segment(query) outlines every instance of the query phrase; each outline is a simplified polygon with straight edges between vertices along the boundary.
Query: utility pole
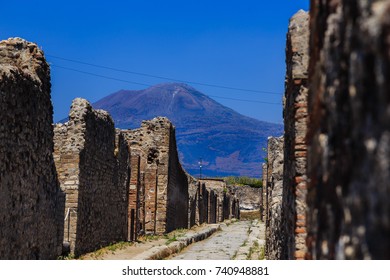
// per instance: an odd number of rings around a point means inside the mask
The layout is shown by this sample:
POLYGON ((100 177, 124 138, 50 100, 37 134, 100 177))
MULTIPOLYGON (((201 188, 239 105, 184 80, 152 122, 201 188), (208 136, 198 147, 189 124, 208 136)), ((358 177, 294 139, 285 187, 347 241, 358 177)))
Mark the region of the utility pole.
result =
POLYGON ((202 158, 200 158, 198 164, 199 162, 199 170, 200 168, 199 175, 199 179, 202 179, 202 158))

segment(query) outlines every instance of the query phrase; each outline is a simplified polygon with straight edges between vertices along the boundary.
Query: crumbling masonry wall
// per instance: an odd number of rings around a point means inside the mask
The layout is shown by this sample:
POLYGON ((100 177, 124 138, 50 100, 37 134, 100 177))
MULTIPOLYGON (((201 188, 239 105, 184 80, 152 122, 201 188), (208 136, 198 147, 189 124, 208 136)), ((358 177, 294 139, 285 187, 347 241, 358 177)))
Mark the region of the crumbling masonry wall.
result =
POLYGON ((188 228, 190 228, 196 225, 199 225, 199 212, 198 205, 199 193, 200 189, 199 188, 199 184, 197 180, 188 174, 187 174, 189 186, 188 191, 189 191, 188 212, 188 228))
POLYGON ((42 51, 34 44, 18 38, 15 38, 0 42, 0 259, 55 259, 61 252, 62 245, 63 211, 63 204, 64 196, 59 187, 53 159, 53 143, 51 91, 50 74, 49 66, 46 62, 42 51))
POLYGON ((390 0, 366 1, 325 1, 313 0, 310 13, 311 17, 310 27, 311 31, 310 46, 309 126, 308 175, 309 180, 308 201, 308 237, 309 251, 308 258, 319 259, 390 259, 390 99, 390 42, 390 0))
MULTIPOLYGON (((168 176, 167 205, 166 230, 167 232, 180 228, 186 228, 188 224, 188 202, 189 197, 188 190, 188 179, 187 174, 181 165, 179 160, 177 147, 175 130, 172 124, 170 124, 169 134, 170 138, 169 145, 169 162, 168 173, 165 175, 168 176)), ((160 178, 164 178, 164 177, 160 175, 160 178)))
MULTIPOLYGON (((199 180, 205 187, 205 192, 207 192, 208 200, 207 209, 208 207, 208 220, 211 224, 210 218, 214 222, 214 210, 215 212, 215 222, 222 222, 226 219, 239 218, 240 216, 240 204, 235 194, 235 188, 228 186, 224 180, 220 179, 205 178, 199 180), (213 195, 216 198, 212 198, 213 195)), ((208 221, 204 218, 206 223, 208 221)))
POLYGON ((225 181, 220 179, 195 179, 188 175, 190 184, 189 187, 189 207, 188 211, 189 223, 189 228, 195 225, 200 225, 204 223, 215 223, 222 222, 226 219, 236 218, 240 218, 240 204, 238 200, 227 186, 225 181))
POLYGON ((233 195, 239 200, 240 204, 240 209, 244 211, 259 211, 259 215, 260 213, 261 207, 262 201, 261 203, 262 193, 262 188, 253 187, 249 186, 242 186, 229 185, 227 188, 228 192, 233 195))
MULTIPOLYGON (((265 223, 267 214, 266 214, 268 206, 267 201, 267 163, 263 163, 262 166, 262 184, 261 203, 260 207, 261 221, 265 223)), ((268 157, 266 161, 267 162, 268 161, 268 157)))
POLYGON ((129 155, 127 143, 120 132, 116 133, 113 122, 109 114, 101 110, 94 110, 86 100, 78 98, 73 101, 69 115, 69 122, 55 126, 55 144, 54 157, 61 187, 66 193, 66 213, 64 238, 65 242, 69 242, 71 252, 77 255, 92 251, 116 241, 122 241, 127 239, 129 166, 129 155))
POLYGON ((208 201, 208 223, 211 224, 216 223, 217 221, 217 200, 218 196, 213 190, 209 190, 208 201))
POLYGON ((200 188, 199 196, 198 199, 199 219, 199 224, 207 223, 208 222, 209 206, 209 192, 206 188, 206 187, 205 183, 201 183, 200 188))
POLYGON ((173 126, 168 119, 159 117, 149 121, 144 121, 139 129, 131 130, 122 130, 130 147, 131 153, 139 155, 140 159, 139 167, 140 189, 144 191, 140 198, 139 220, 135 222, 140 225, 139 233, 156 234, 162 234, 178 228, 188 228, 188 180, 187 175, 181 166, 178 158, 176 145, 175 130, 173 126))
POLYGON ((281 255, 283 243, 283 236, 281 215, 282 209, 283 179, 283 171, 284 141, 283 137, 268 137, 267 158, 267 171, 266 200, 267 204, 266 213, 266 252, 267 259, 275 260, 281 258, 281 255))
POLYGON ((129 228, 127 241, 136 241, 139 233, 143 223, 142 223, 145 211, 144 205, 144 189, 140 187, 144 186, 144 184, 141 184, 141 176, 140 169, 141 159, 140 155, 135 152, 131 154, 130 163, 130 183, 129 187, 128 200, 129 203, 128 208, 128 226, 129 228))
POLYGON ((307 125, 308 72, 309 54, 309 17, 308 13, 301 10, 291 18, 289 25, 287 36, 286 53, 286 76, 283 118, 284 116, 284 163, 282 217, 284 227, 282 259, 304 259, 307 251, 306 246, 306 207, 307 185, 306 167, 307 145, 306 141, 307 125))

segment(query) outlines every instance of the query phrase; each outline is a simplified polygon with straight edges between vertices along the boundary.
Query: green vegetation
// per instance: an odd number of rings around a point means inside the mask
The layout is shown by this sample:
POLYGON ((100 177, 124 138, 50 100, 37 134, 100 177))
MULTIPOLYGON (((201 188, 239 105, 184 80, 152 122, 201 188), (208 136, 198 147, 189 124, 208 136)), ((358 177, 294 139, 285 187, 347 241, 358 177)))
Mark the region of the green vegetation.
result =
POLYGON ((178 240, 177 239, 177 238, 174 234, 174 236, 170 238, 166 241, 165 245, 169 245, 171 243, 178 240))
POLYGON ((264 246, 260 247, 259 261, 260 260, 264 260, 265 258, 265 247, 264 246))
POLYGON ((69 254, 65 256, 60 256, 56 259, 59 260, 74 260, 75 258, 74 254, 69 254))
POLYGON ((247 185, 252 187, 261 188, 262 186, 262 180, 257 178, 252 178, 244 176, 231 176, 223 178, 228 185, 232 185, 241 186, 247 185))
POLYGON ((93 252, 83 255, 78 258, 82 260, 87 258, 88 259, 96 259, 94 260, 102 259, 104 255, 110 254, 108 253, 114 254, 117 252, 116 251, 124 249, 134 245, 134 243, 130 242, 120 241, 122 242, 112 243, 105 247, 103 247, 93 252))
POLYGON ((180 228, 169 233, 164 235, 164 238, 168 239, 165 244, 166 245, 168 245, 173 242, 178 240, 178 238, 183 237, 188 231, 188 229, 180 228))
POLYGON ((162 237, 158 235, 146 234, 148 235, 143 235, 139 236, 137 241, 143 243, 149 242, 151 241, 158 240, 162 237))
MULTIPOLYGON (((264 158, 264 162, 268 164, 268 157, 264 157, 263 160, 264 158)), ((267 149, 266 148, 262 148, 262 149, 267 155, 267 149)))

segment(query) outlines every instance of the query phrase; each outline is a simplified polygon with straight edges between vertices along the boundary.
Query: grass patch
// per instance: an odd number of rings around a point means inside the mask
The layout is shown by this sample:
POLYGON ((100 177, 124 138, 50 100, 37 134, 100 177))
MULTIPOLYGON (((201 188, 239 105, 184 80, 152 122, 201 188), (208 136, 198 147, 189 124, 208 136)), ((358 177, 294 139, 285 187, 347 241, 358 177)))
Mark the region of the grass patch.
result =
POLYGON ((254 248, 252 246, 249 250, 249 252, 246 258, 247 260, 251 260, 253 252, 254 252, 254 248))
POLYGON ((233 255, 231 259, 234 260, 236 259, 238 251, 236 251, 234 255, 233 255))
POLYGON ((169 245, 171 243, 178 240, 177 239, 177 238, 174 234, 174 236, 168 239, 165 243, 165 245, 169 245))
POLYGON ((80 256, 78 259, 82 260, 86 258, 86 256, 88 256, 93 259, 100 259, 105 255, 110 253, 113 254, 118 250, 124 249, 130 246, 132 246, 135 244, 131 242, 120 241, 122 242, 113 243, 105 247, 103 247, 93 252, 89 253, 85 255, 80 256))
POLYGON ((265 258, 265 248, 263 245, 260 249, 259 260, 264 260, 265 258))
POLYGON ((143 235, 138 237, 138 241, 142 243, 148 242, 151 241, 158 240, 166 236, 153 235, 147 234, 149 235, 143 235))
POLYGON ((260 246, 259 242, 256 240, 255 240, 250 248, 246 259, 249 260, 256 259, 260 260, 264 259, 264 246, 260 246))
POLYGON ((121 241, 122 242, 115 243, 110 245, 106 247, 106 249, 112 252, 115 252, 116 250, 120 250, 132 245, 133 245, 133 243, 121 241))
POLYGON ((188 229, 182 228, 175 230, 165 235, 165 238, 168 239, 165 244, 168 245, 173 242, 178 240, 178 238, 183 237, 188 231, 188 229))
POLYGON ((56 259, 59 260, 74 260, 75 258, 74 254, 69 254, 65 256, 60 256, 56 259))

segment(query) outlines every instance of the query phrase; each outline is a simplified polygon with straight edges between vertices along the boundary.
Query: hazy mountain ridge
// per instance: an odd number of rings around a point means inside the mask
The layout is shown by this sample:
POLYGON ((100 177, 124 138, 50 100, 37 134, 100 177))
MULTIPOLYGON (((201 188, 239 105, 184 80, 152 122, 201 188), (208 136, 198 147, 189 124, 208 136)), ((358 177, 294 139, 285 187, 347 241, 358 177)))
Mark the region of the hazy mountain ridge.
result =
POLYGON ((282 125, 264 122, 244 116, 222 105, 193 88, 184 84, 172 83, 168 84, 160 84, 143 90, 131 91, 121 90, 102 99, 92 105, 96 108, 107 110, 115 121, 116 126, 120 128, 136 128, 140 126, 141 122, 159 116, 168 117, 176 127, 176 134, 179 153, 181 161, 185 169, 193 175, 197 176, 199 172, 198 160, 202 157, 203 165, 202 173, 209 176, 240 175, 259 177, 261 173, 261 164, 265 155, 263 149, 266 145, 268 136, 280 136, 283 132, 282 125))

